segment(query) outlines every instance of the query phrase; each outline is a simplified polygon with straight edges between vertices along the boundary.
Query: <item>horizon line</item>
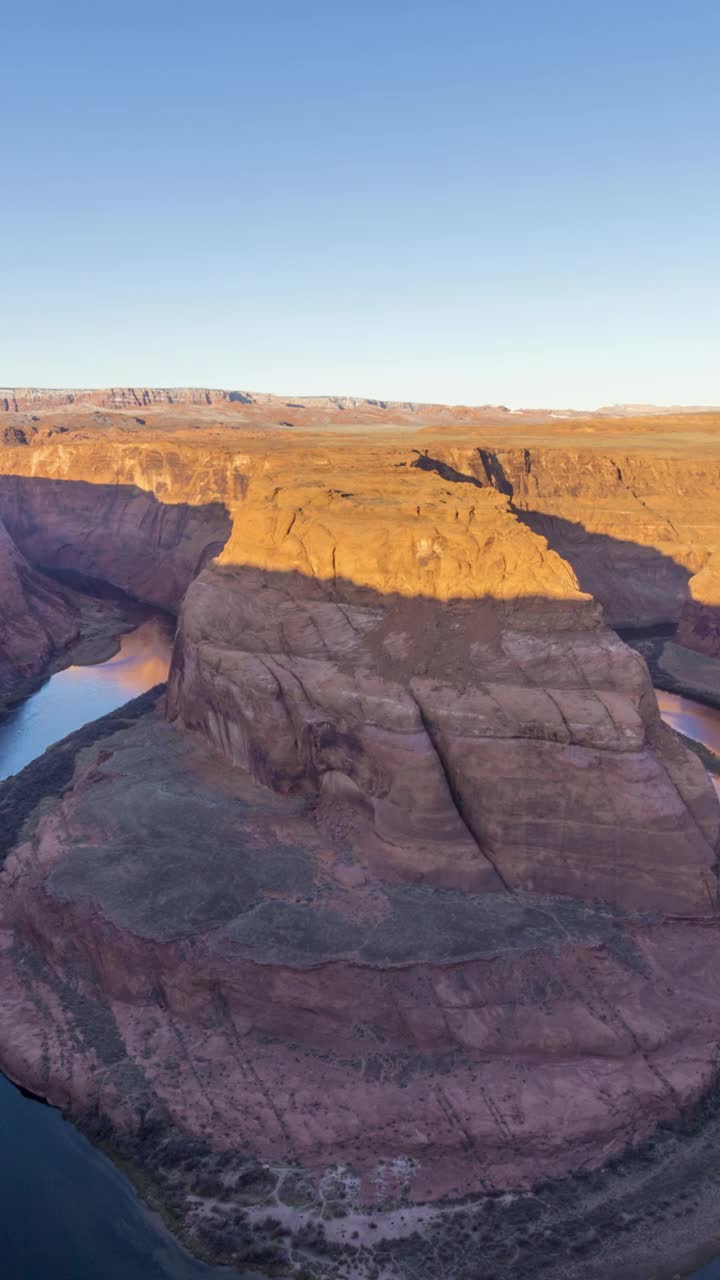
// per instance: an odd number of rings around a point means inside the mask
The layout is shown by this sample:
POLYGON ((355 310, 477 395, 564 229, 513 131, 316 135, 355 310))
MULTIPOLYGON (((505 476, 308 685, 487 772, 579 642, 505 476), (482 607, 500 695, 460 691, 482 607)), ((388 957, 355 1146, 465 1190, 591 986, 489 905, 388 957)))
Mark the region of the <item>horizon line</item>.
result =
MULTIPOLYGON (((312 401, 341 402, 354 401, 384 409, 399 405, 420 410, 427 408, 461 409, 517 415, 533 413, 568 414, 611 414, 616 411, 652 414, 677 412, 694 413, 720 412, 720 405, 708 404, 666 404, 647 401, 621 401, 588 407, 535 405, 512 407, 502 402, 485 402, 473 404, 460 401, 441 401, 415 400, 411 398, 393 399, 348 393, 315 393, 251 391, 246 388, 188 383, 183 384, 135 383, 127 382, 92 386, 55 386, 23 384, 0 386, 0 397, 11 395, 14 399, 18 394, 84 396, 96 393, 123 392, 205 393, 231 397, 245 396, 250 404, 265 400, 279 400, 287 404, 288 399, 312 401)), ((145 408, 158 407, 151 405, 140 405, 145 408)))

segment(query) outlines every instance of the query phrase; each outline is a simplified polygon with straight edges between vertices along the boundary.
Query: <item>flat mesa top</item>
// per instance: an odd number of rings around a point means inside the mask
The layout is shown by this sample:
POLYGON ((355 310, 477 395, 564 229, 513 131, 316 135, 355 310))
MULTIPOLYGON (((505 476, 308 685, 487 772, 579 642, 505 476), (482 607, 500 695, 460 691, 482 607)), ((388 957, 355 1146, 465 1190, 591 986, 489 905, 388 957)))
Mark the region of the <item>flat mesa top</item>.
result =
POLYGON ((0 442, 8 446, 40 445, 62 433, 70 438, 103 436, 161 439, 168 436, 206 442, 210 436, 216 446, 236 447, 238 435, 247 440, 330 438, 365 438, 379 443, 415 437, 420 448, 434 440, 511 447, 641 450, 677 455, 720 451, 720 408, 660 409, 649 406, 618 406, 586 412, 548 409, 510 410, 501 405, 468 406, 421 404, 329 396, 283 397, 245 392, 184 389, 115 388, 103 391, 49 391, 41 389, 0 389, 0 442))

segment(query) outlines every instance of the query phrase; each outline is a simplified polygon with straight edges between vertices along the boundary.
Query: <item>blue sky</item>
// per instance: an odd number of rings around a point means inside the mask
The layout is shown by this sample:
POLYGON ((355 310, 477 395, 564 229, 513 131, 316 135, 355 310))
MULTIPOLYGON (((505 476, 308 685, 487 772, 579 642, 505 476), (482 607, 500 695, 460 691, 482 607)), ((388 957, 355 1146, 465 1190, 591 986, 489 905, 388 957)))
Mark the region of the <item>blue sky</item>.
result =
POLYGON ((473 403, 591 406, 607 402, 720 403, 720 180, 720 6, 716 0, 534 0, 362 0, 193 0, 9 2, 2 8, 0 98, 0 385, 200 384, 292 393, 336 393, 473 403))

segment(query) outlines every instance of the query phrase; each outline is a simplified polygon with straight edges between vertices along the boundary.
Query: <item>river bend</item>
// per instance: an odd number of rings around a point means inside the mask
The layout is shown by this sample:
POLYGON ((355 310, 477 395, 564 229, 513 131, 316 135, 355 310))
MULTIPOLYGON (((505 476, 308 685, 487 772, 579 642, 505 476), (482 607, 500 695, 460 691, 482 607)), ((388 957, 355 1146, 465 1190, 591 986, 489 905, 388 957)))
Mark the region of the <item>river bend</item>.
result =
MULTIPOLYGON (((184 1252, 111 1161, 94 1148, 58 1111, 29 1099, 0 1076, 0 1199, 4 1207, 0 1221, 0 1255, 3 1275, 24 1280, 168 1280, 244 1280, 234 1271, 206 1267, 184 1252)), ((54 742, 166 679, 172 650, 170 621, 159 615, 150 617, 122 638, 118 653, 104 664, 72 666, 53 676, 32 696, 0 720, 0 780, 19 771, 54 742)), ((675 728, 720 753, 720 712, 687 699, 657 690, 662 717, 675 728)), ((695 1280, 720 1280, 720 1261, 715 1261, 696 1274, 695 1280)))
MULTIPOLYGON (((151 1212, 122 1173, 56 1110, 29 1099, 0 1075, 0 1274, 8 1280, 242 1280, 237 1272, 205 1266, 185 1252, 165 1228, 158 1215, 151 1212)), ((37 692, 0 719, 0 780, 17 772, 54 742, 87 723, 112 711, 167 678, 172 648, 171 621, 159 614, 148 618, 122 638, 118 654, 102 664, 69 667, 53 676, 37 692)))

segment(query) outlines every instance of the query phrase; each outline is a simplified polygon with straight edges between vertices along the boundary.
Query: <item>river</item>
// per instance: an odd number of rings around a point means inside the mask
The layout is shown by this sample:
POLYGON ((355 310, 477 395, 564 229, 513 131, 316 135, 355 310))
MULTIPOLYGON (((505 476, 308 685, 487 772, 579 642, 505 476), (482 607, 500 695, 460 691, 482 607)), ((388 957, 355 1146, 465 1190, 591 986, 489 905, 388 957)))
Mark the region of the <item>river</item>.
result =
MULTIPOLYGON (((9 1280, 239 1280, 237 1272, 205 1266, 185 1253, 116 1167, 54 1109, 29 1099, 0 1075, 0 1273, 9 1280)), ((54 675, 33 695, 0 720, 0 779, 17 772, 51 744, 89 721, 106 714, 166 678, 173 644, 170 621, 161 616, 152 616, 122 638, 118 654, 104 663, 91 666, 72 666, 54 675)))
MULTIPOLYGON (((58 1111, 29 1099, 0 1076, 0 1204, 0 1256, 3 1275, 15 1280, 243 1280, 237 1272, 204 1266, 185 1253, 110 1160, 94 1148, 58 1111)), ((82 725, 113 710, 166 678, 172 649, 172 632, 168 619, 153 615, 122 638, 118 654, 102 664, 69 667, 53 676, 37 692, 0 720, 0 780, 20 770, 50 745, 82 725)), ((674 727, 720 753, 720 712, 688 699, 657 690, 662 717, 674 727)), ((720 1260, 699 1271, 692 1280, 720 1280, 720 1260)))
MULTIPOLYGON (((689 737, 701 742, 714 751, 720 753, 720 711, 684 697, 656 689, 658 703, 663 719, 674 728, 689 737)), ((691 1276, 689 1280, 720 1280, 720 1259, 716 1259, 691 1276)), ((710 775, 720 798, 720 778, 710 775)))
MULTIPOLYGON (((656 689, 658 703, 663 719, 675 729, 687 736, 702 743, 715 752, 720 753, 720 711, 684 697, 656 689)), ((720 797, 720 778, 710 774, 711 779, 720 797)))

